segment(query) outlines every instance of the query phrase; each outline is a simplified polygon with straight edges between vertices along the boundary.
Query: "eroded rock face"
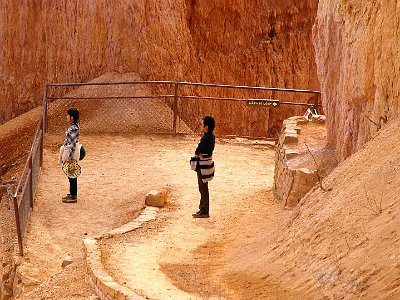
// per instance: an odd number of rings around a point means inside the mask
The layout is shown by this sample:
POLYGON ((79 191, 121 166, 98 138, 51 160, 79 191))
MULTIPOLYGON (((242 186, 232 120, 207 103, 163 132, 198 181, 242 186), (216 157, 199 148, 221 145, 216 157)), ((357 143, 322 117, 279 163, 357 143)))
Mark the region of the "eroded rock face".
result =
POLYGON ((276 154, 273 193, 276 200, 284 206, 292 207, 296 206, 307 193, 319 183, 324 190, 323 178, 327 176, 337 164, 334 158, 334 150, 326 147, 326 129, 324 116, 315 116, 308 120, 302 117, 293 117, 286 119, 283 123, 283 128, 279 140, 276 154))
MULTIPOLYGON (((33 5, 22 5, 16 0, 4 0, 0 6, 0 42, 3 46, 0 67, 1 96, 0 124, 41 103, 43 87, 47 82, 85 82, 108 72, 136 72, 145 80, 172 80, 245 85, 255 85, 307 89, 318 89, 319 85, 317 77, 311 34, 311 29, 315 19, 318 0, 290 1, 252 1, 248 2, 236 0, 219 1, 215 0, 199 1, 192 0, 166 1, 104 1, 49 1, 39 0, 33 5)), ((302 113, 304 109, 287 106, 283 109, 272 111, 268 114, 254 113, 253 119, 254 127, 269 128, 278 132, 281 121, 291 115, 302 113)), ((307 100, 289 95, 284 100, 297 102, 307 100)))
MULTIPOLYGON (((314 23, 314 11, 317 7, 318 1, 226 1, 210 0, 208 1, 191 1, 190 17, 188 24, 194 48, 197 65, 196 69, 200 71, 194 80, 205 82, 274 87, 289 87, 319 90, 318 80, 314 77, 313 46, 309 38, 309 31, 314 23)), ((279 134, 283 120, 290 116, 303 114, 306 109, 290 106, 285 106, 278 110, 270 110, 268 115, 253 113, 253 124, 261 129, 269 127, 268 134, 273 135, 279 134)), ((263 97, 278 98, 285 101, 305 102, 312 95, 272 94, 263 97)), ((229 120, 229 111, 222 119, 229 120)), ((263 135, 259 130, 258 135, 263 135)), ((237 128, 241 125, 236 123, 237 128)))
POLYGON ((338 159, 342 160, 361 148, 363 144, 371 138, 384 123, 398 116, 399 108, 399 93, 400 83, 399 79, 400 63, 399 59, 400 39, 399 23, 400 9, 400 2, 395 0, 362 1, 358 0, 320 0, 314 35, 318 73, 321 83, 322 99, 328 122, 328 143, 337 150, 338 159))

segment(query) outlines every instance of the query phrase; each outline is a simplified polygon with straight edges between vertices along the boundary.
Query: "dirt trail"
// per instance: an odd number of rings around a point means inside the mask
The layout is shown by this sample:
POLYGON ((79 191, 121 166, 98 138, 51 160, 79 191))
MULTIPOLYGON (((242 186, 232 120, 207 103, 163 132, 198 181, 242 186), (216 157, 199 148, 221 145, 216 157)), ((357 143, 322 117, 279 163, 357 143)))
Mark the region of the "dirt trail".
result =
MULTIPOLYGON (((84 281, 84 259, 82 244, 83 237, 101 234, 134 219, 144 204, 145 194, 152 189, 167 188, 170 192, 169 204, 161 210, 159 219, 149 224, 149 228, 114 239, 103 245, 103 249, 106 254, 105 263, 115 278, 135 289, 144 290, 156 298, 161 292, 146 283, 126 279, 124 271, 138 264, 129 265, 134 257, 144 259, 143 267, 154 282, 164 283, 172 295, 203 297, 211 295, 241 294, 219 280, 216 275, 224 262, 219 261, 225 244, 227 248, 232 240, 248 236, 259 225, 246 221, 244 230, 242 220, 266 220, 266 224, 272 227, 280 223, 281 217, 289 214, 273 202, 270 191, 272 184, 275 152, 271 144, 241 140, 219 141, 215 153, 217 176, 210 184, 212 204, 211 209, 212 218, 205 220, 193 220, 190 215, 197 210, 199 196, 196 183, 196 174, 188 168, 188 159, 193 153, 198 138, 139 135, 126 136, 114 135, 85 135, 83 129, 82 140, 88 153, 87 158, 81 162, 83 172, 79 182, 79 199, 77 204, 63 204, 60 199, 68 190, 68 182, 57 164, 59 147, 63 139, 63 130, 59 129, 57 135, 47 134, 45 140, 44 161, 34 208, 28 229, 24 259, 19 271, 23 276, 24 290, 17 299, 86 299, 95 295, 84 281), (125 264, 113 253, 122 249, 112 248, 122 242, 126 243, 127 247, 142 247, 143 255, 132 255, 125 264), (61 269, 61 263, 68 254, 74 257, 74 263, 65 269, 61 269), (210 269, 209 264, 216 266, 210 269)), ((135 74, 107 74, 97 80, 111 81, 132 80, 137 79, 135 74)), ((74 91, 74 95, 104 94, 101 87, 89 88, 82 88, 74 91)), ((85 113, 83 124, 96 123, 97 114, 85 113)), ((60 119, 48 123, 62 127, 62 118, 66 105, 59 111, 60 119)), ((117 87, 111 93, 123 96, 126 91, 117 87)), ((147 126, 155 121, 151 118, 144 123, 139 126, 147 126)), ((84 106, 93 105, 88 111, 98 110, 97 103, 84 106)))
POLYGON ((272 175, 274 151, 265 146, 238 144, 233 140, 228 142, 218 141, 215 156, 217 164, 217 176, 210 184, 212 202, 210 220, 192 220, 190 215, 199 203, 195 175, 188 167, 188 161, 197 140, 191 138, 177 138, 158 136, 111 136, 112 143, 99 136, 87 136, 84 141, 90 155, 82 163, 83 173, 79 183, 79 202, 75 205, 61 204, 60 199, 67 189, 67 180, 56 165, 59 140, 58 136, 46 137, 44 166, 27 241, 27 252, 21 271, 25 277, 25 291, 19 299, 95 299, 93 292, 84 281, 85 274, 81 238, 110 230, 132 220, 143 204, 144 196, 150 189, 168 187, 171 196, 168 205, 161 210, 159 219, 136 232, 127 234, 103 244, 102 249, 107 255, 104 264, 117 281, 155 298, 160 298, 161 290, 157 290, 158 283, 168 291, 164 296, 204 298, 214 296, 229 299, 320 299, 327 297, 339 299, 398 299, 400 293, 398 276, 400 264, 398 227, 399 223, 399 164, 393 153, 399 153, 399 121, 384 130, 362 150, 337 167, 325 180, 331 191, 316 190, 306 196, 301 205, 292 211, 285 211, 273 201, 269 188, 272 184, 272 175), (76 261, 61 272, 61 260, 70 253, 76 261), (122 250, 130 254, 126 261, 117 256, 122 250), (119 155, 110 157, 103 151, 106 147, 119 155), (135 279, 127 271, 141 271, 135 279), (152 279, 140 282, 139 278, 152 279))
POLYGON ((217 145, 215 156, 217 172, 217 176, 210 184, 211 202, 210 219, 193 219, 190 214, 197 210, 199 196, 195 174, 187 165, 187 158, 193 150, 193 143, 178 141, 171 145, 166 146, 164 152, 158 155, 155 162, 160 173, 164 175, 170 191, 172 206, 161 211, 159 221, 149 224, 147 228, 105 241, 103 248, 106 258, 102 261, 113 277, 130 288, 135 289, 152 299, 189 299, 215 297, 227 297, 231 299, 237 292, 231 289, 218 273, 222 266, 228 262, 223 262, 223 246, 232 240, 226 237, 229 233, 236 239, 241 239, 252 233, 257 221, 265 220, 269 223, 279 223, 283 214, 288 214, 273 202, 270 191, 273 181, 274 159, 275 151, 266 147, 256 149, 251 146, 234 144, 230 142, 217 145), (246 219, 246 227, 236 226, 246 219), (178 152, 173 148, 179 147, 178 152))
POLYGON ((103 247, 106 268, 120 282, 132 288, 141 290, 151 298, 188 299, 187 294, 194 297, 235 293, 221 281, 215 281, 222 263, 209 263, 220 258, 219 248, 234 237, 238 239, 250 235, 256 224, 249 221, 268 219, 269 223, 279 223, 282 215, 288 215, 271 200, 269 188, 273 185, 274 150, 268 145, 240 144, 234 140, 218 143, 215 153, 217 176, 210 184, 211 196, 211 219, 193 220, 190 215, 198 206, 198 193, 195 173, 189 169, 188 160, 197 142, 195 138, 155 136, 85 136, 83 140, 88 153, 87 158, 81 162, 83 173, 79 180, 79 198, 77 204, 61 204, 61 196, 67 192, 68 182, 57 164, 59 137, 46 135, 44 162, 34 209, 29 227, 26 252, 21 270, 24 277, 25 290, 19 299, 39 299, 47 294, 52 299, 86 299, 94 293, 84 283, 84 270, 82 244, 83 237, 96 235, 117 227, 132 220, 143 206, 145 194, 152 189, 168 188, 171 200, 161 211, 158 221, 149 223, 149 227, 108 241, 103 247), (67 255, 73 255, 75 263, 63 270, 60 264, 67 255), (234 225, 241 223, 241 219, 249 220, 246 229, 234 225), (121 251, 132 253, 123 260, 119 255, 121 251), (59 288, 49 287, 55 284, 59 288))

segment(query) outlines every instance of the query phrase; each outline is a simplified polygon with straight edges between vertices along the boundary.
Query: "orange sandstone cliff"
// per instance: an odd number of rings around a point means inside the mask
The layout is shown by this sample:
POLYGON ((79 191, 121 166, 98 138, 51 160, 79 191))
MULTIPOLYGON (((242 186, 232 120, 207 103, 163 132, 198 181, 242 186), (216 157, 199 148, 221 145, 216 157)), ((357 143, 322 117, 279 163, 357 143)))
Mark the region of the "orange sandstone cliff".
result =
MULTIPOLYGON (((319 89, 311 31, 315 20, 318 0, 292 1, 259 0, 247 2, 236 0, 218 1, 214 0, 200 1, 192 0, 170 1, 134 1, 130 0, 110 1, 101 0, 97 1, 51 1, 37 0, 34 5, 26 1, 6 0, 0 4, 0 43, 2 47, 2 59, 0 63, 0 80, 1 88, 0 124, 40 104, 44 85, 51 82, 85 82, 108 72, 136 72, 143 80, 172 80, 243 85, 255 85, 307 89, 319 89)), ((289 106, 269 113, 268 119, 257 115, 254 121, 272 128, 279 127, 282 120, 290 115, 302 113, 304 108, 294 108, 289 106)), ((303 101, 292 97, 284 100, 303 101)))
POLYGON ((344 159, 361 148, 384 124, 398 116, 399 110, 399 95, 400 83, 399 78, 400 64, 399 60, 400 38, 399 24, 400 20, 400 3, 395 0, 361 1, 346 0, 320 0, 316 23, 314 30, 314 39, 318 72, 321 84, 322 97, 328 124, 328 136, 329 144, 336 149, 339 160, 344 159))
MULTIPOLYGON (((318 89, 320 80, 324 109, 327 117, 329 145, 336 148, 339 161, 344 159, 361 148, 385 123, 398 115, 399 65, 398 59, 400 5, 394 0, 368 2, 351 0, 291 1, 232 1, 130 1, 35 1, 35 5, 14 0, 5 0, 0 5, 0 39, 2 59, 0 63, 0 124, 40 104, 44 83, 52 82, 87 81, 107 72, 136 72, 144 79, 197 81, 201 82, 318 89), (315 21, 313 39, 310 30, 315 21)), ((299 112, 289 108, 270 112, 269 127, 280 124, 282 119, 299 112)))

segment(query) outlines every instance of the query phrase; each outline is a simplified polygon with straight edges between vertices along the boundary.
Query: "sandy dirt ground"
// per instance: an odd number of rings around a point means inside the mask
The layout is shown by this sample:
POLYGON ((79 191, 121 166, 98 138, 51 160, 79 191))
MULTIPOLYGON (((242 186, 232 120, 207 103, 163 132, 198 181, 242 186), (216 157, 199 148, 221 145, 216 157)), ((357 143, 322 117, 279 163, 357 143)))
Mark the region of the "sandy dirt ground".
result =
MULTIPOLYGON (((83 173, 79 181, 79 199, 77 204, 63 204, 60 198, 68 192, 68 181, 57 164, 58 149, 63 139, 63 130, 59 129, 57 135, 46 134, 43 166, 33 211, 28 228, 24 260, 18 271, 23 277, 23 290, 17 299, 79 299, 96 298, 92 290, 84 281, 85 273, 82 237, 100 234, 134 219, 143 207, 145 194, 152 189, 166 188, 169 192, 169 200, 167 206, 161 210, 159 219, 140 230, 109 241, 102 245, 105 256, 104 263, 117 280, 139 291, 148 290, 149 296, 157 297, 166 290, 157 291, 153 288, 160 281, 171 295, 200 298, 216 295, 241 295, 243 291, 235 291, 218 272, 224 263, 222 256, 225 248, 229 248, 232 241, 252 236, 252 230, 271 234, 273 227, 289 214, 274 202, 270 190, 272 186, 275 150, 270 143, 252 142, 244 139, 218 140, 215 156, 217 167, 217 177, 210 183, 211 197, 211 218, 207 220, 193 220, 190 215, 197 210, 199 198, 195 173, 189 169, 188 162, 197 142, 197 138, 148 135, 117 136, 83 135, 81 139, 88 152, 87 158, 81 162, 83 173), (131 256, 126 263, 115 256, 114 252, 136 249, 146 252, 141 257, 151 285, 133 280, 124 272, 138 256, 131 256), (63 270, 60 264, 68 254, 74 258, 74 263, 63 270), (249 221, 260 220, 264 226, 249 221), (116 246, 125 242, 126 248, 116 246), (149 244, 151 249, 143 248, 144 244, 149 244), (178 259, 177 253, 182 254, 182 260, 178 259), (188 228, 192 228, 192 234, 188 235, 188 228)), ((0 159, 7 159, 3 166, 7 169, 4 178, 19 177, 40 112, 39 108, 11 121, 0 128, 4 142, 13 141, 14 156, 7 155, 6 148, 0 159)), ((83 88, 75 93, 79 95, 104 94, 101 88, 90 89, 83 88)), ((96 122, 97 115, 87 113, 98 108, 96 104, 84 114, 85 123, 96 122)), ((121 95, 127 91, 115 89, 114 93, 121 95)), ((105 81, 113 79, 115 74, 105 76, 105 81)), ((65 109, 64 105, 57 115, 62 116, 65 109)), ((155 122, 151 119, 146 124, 155 122)), ((50 121, 50 125, 58 124, 50 121)))
POLYGON ((316 188, 306 195, 299 206, 291 211, 282 209, 272 198, 271 193, 275 151, 268 146, 248 142, 244 140, 218 141, 215 153, 217 176, 210 184, 212 202, 210 219, 194 220, 189 216, 198 206, 195 173, 189 170, 188 161, 197 140, 192 138, 161 136, 110 136, 104 139, 99 136, 81 137, 88 150, 88 156, 82 163, 83 173, 79 181, 79 199, 77 204, 63 204, 60 200, 69 185, 56 163, 60 136, 46 136, 43 172, 29 230, 25 257, 20 271, 24 278, 24 291, 18 299, 97 299, 84 280, 85 275, 82 245, 83 237, 102 233, 132 220, 143 206, 145 194, 151 189, 167 188, 170 192, 169 203, 161 211, 158 219, 140 230, 109 240, 101 245, 105 256, 104 263, 107 269, 117 281, 155 299, 205 299, 210 298, 243 299, 399 299, 400 291, 399 269, 400 265, 398 228, 399 224, 399 164, 394 153, 400 152, 398 122, 388 127, 367 144, 364 149, 341 164, 324 180, 329 192, 316 188), (74 263, 62 270, 61 262, 68 255, 73 255, 74 263), (111 156, 104 151, 105 144, 119 154, 111 156), (131 277, 132 271, 140 271, 139 276, 131 277))
MULTIPOLYGON (((304 197, 299 206, 291 210, 285 210, 274 201, 271 194, 275 150, 269 145, 242 139, 230 140, 218 139, 215 152, 216 178, 210 183, 211 203, 211 219, 195 220, 189 215, 197 209, 199 198, 194 171, 189 170, 188 160, 197 142, 196 138, 147 135, 82 135, 82 140, 89 154, 81 163, 83 172, 79 180, 79 198, 77 204, 62 204, 61 197, 68 191, 68 181, 57 165, 58 148, 63 141, 63 132, 46 136, 43 168, 26 242, 26 253, 19 271, 23 278, 23 291, 17 299, 97 299, 92 289, 86 284, 82 239, 108 231, 134 219, 143 207, 145 194, 152 189, 166 188, 169 192, 169 203, 160 211, 158 219, 147 224, 139 230, 105 241, 101 244, 106 268, 118 282, 154 299, 211 299, 400 299, 400 236, 398 232, 400 208, 400 168, 397 155, 400 151, 400 119, 380 130, 363 149, 340 164, 324 180, 326 191, 316 187, 304 197), (74 262, 62 270, 61 264, 66 255, 72 255, 74 262), (140 276, 132 276, 132 272, 139 272, 140 276)), ((40 113, 38 108, 0 127, 0 170, 3 182, 18 176, 22 170, 40 113)))
POLYGON ((191 299, 215 296, 242 299, 242 291, 236 291, 219 272, 224 264, 223 257, 224 249, 235 239, 244 239, 258 230, 259 224, 264 223, 267 235, 273 232, 273 227, 289 214, 274 202, 271 195, 275 151, 269 143, 236 139, 218 141, 215 152, 217 176, 210 184, 211 202, 210 219, 192 219, 191 214, 196 211, 199 199, 195 172, 189 169, 188 159, 193 152, 198 139, 193 137, 147 136, 85 136, 81 138, 89 154, 81 163, 83 172, 79 180, 79 195, 77 204, 63 204, 60 199, 68 190, 68 181, 57 164, 57 155, 61 137, 50 135, 45 140, 44 162, 33 213, 28 230, 24 261, 20 269, 24 279, 24 290, 19 299, 86 299, 94 294, 84 281, 84 259, 82 241, 83 237, 98 235, 131 221, 143 207, 146 193, 152 189, 166 189, 170 192, 168 204, 160 212, 159 218, 138 231, 108 240, 102 245, 105 267, 117 281, 153 299, 191 299), (60 264, 67 255, 74 257, 74 263, 63 270, 60 264))

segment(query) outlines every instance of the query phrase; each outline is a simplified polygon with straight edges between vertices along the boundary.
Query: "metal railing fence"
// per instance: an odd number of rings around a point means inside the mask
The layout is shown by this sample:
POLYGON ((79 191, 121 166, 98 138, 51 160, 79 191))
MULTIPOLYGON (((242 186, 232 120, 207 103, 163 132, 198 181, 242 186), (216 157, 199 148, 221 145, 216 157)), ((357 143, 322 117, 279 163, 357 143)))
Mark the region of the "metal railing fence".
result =
POLYGON ((31 148, 29 152, 28 157, 23 170, 20 176, 13 198, 17 233, 19 249, 20 254, 23 255, 23 243, 26 230, 29 221, 29 217, 33 207, 33 202, 39 178, 39 174, 43 156, 43 145, 44 123, 44 108, 42 108, 42 116, 39 122, 36 130, 31 148))
POLYGON ((66 110, 70 107, 77 107, 81 113, 81 131, 94 133, 99 132, 125 132, 187 134, 196 133, 200 129, 202 116, 207 115, 213 115, 217 122, 216 133, 220 136, 232 136, 272 138, 276 137, 277 132, 270 129, 285 118, 305 111, 304 107, 311 107, 320 100, 320 92, 309 90, 298 90, 294 89, 241 86, 165 81, 131 81, 129 82, 104 82, 49 84, 47 99, 47 130, 54 133, 64 131, 66 110), (272 106, 252 107, 248 105, 249 99, 280 99, 276 113, 272 113, 272 106), (316 98, 313 102, 309 103, 310 98, 316 98))

